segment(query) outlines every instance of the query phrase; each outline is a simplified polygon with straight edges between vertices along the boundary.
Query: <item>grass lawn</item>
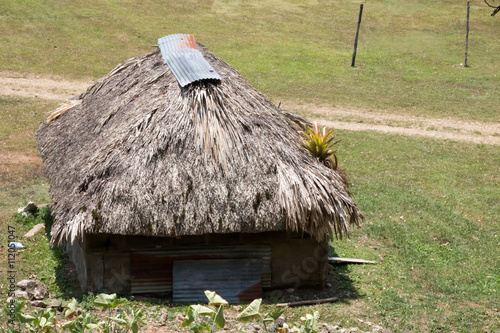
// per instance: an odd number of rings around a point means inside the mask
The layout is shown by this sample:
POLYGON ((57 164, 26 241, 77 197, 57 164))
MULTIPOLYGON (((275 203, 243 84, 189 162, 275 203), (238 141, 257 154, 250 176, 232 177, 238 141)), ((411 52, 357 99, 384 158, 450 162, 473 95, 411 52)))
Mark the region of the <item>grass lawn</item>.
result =
MULTIPOLYGON (((338 131, 342 141, 339 145, 339 161, 348 170, 352 184, 351 190, 366 217, 364 225, 352 231, 351 239, 331 242, 338 256, 373 259, 379 264, 359 266, 336 266, 336 288, 341 290, 341 303, 289 310, 289 316, 297 318, 305 312, 320 311, 322 321, 364 327, 358 319, 379 323, 396 331, 453 331, 465 332, 500 329, 498 301, 500 294, 499 208, 500 194, 498 190, 500 157, 500 147, 428 140, 366 132, 338 131)), ((22 157, 13 168, 14 159, 2 159, 0 167, 8 172, 2 174, 0 195, 3 199, 0 208, 3 229, 15 224, 19 237, 31 227, 17 224, 14 218, 15 209, 31 199, 41 204, 48 202, 48 183, 42 176, 41 164, 35 154, 34 129, 53 104, 35 100, 1 98, 4 106, 0 112, 2 123, 12 131, 2 138, 2 155, 22 157), (19 125, 16 115, 33 110, 29 121, 19 125)), ((27 278, 34 274, 49 285, 53 293, 66 299, 71 296, 72 290, 64 276, 59 253, 50 251, 47 238, 42 231, 34 239, 24 241, 28 248, 18 259, 18 279, 27 278)), ((184 312, 185 307, 169 307, 168 312, 184 312)), ((2 244, 6 243, 6 233, 2 233, 2 244)))
POLYGON ((500 97, 497 93, 500 57, 500 19, 490 17, 491 9, 479 0, 471 1, 471 22, 469 48, 469 67, 463 69, 465 41, 466 1, 446 0, 418 0, 365 1, 356 68, 350 67, 360 1, 279 0, 243 1, 228 0, 163 2, 159 1, 112 1, 24 0, 20 1, 0 0, 2 11, 0 18, 0 70, 53 74, 75 79, 99 78, 125 59, 152 51, 158 37, 174 33, 193 33, 196 39, 239 70, 252 84, 275 100, 381 110, 387 112, 440 117, 451 116, 464 119, 499 121, 497 107, 500 103, 500 97))
MULTIPOLYGON (((124 59, 151 51, 157 38, 172 33, 193 33, 196 39, 239 70, 242 75, 276 102, 280 100, 293 104, 325 105, 425 117, 450 117, 465 120, 499 121, 500 21, 482 1, 471 1, 471 29, 469 45, 469 68, 462 68, 464 50, 466 1, 394 0, 382 1, 366 0, 356 68, 349 67, 360 1, 276 1, 179 1, 166 4, 160 1, 0 0, 0 69, 24 73, 57 74, 69 79, 97 79, 124 59)), ((341 256, 376 260, 377 265, 339 265, 334 268, 334 287, 342 302, 287 310, 294 320, 306 312, 320 311, 321 321, 369 329, 365 322, 380 323, 396 332, 500 332, 500 168, 500 147, 407 137, 370 132, 339 131, 339 162, 347 170, 352 183, 351 190, 366 219, 361 228, 353 230, 350 239, 332 242, 335 253, 341 256)), ((39 204, 49 203, 48 186, 37 151, 34 134, 39 124, 58 103, 39 99, 0 97, 0 231, 0 249, 6 250, 8 225, 15 226, 20 238, 30 227, 15 222, 16 209, 31 200, 39 204)), ((17 260, 18 280, 34 275, 48 284, 54 295, 68 299, 72 290, 60 265, 61 255, 49 249, 47 236, 42 232, 24 243, 28 247, 17 260)), ((0 292, 6 293, 6 270, 0 270, 0 292)), ((187 307, 169 306, 170 320, 187 307)), ((0 261, 7 262, 5 251, 0 251, 0 261)), ((89 296, 79 298, 84 305, 89 296)))

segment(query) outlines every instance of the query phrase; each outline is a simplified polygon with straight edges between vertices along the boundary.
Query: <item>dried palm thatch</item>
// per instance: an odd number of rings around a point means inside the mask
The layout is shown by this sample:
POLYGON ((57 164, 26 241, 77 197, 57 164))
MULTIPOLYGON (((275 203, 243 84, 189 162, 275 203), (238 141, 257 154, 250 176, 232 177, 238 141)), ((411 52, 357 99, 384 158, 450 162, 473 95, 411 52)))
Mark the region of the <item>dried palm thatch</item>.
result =
POLYGON ((55 221, 52 231, 52 243, 58 245, 70 242, 86 233, 108 233, 130 235, 174 236, 240 232, 247 233, 281 230, 302 231, 321 241, 332 230, 340 237, 346 234, 350 225, 358 223, 362 216, 337 173, 321 164, 302 147, 300 134, 291 124, 307 122, 302 118, 282 111, 241 77, 235 69, 200 45, 200 51, 222 77, 222 83, 199 82, 181 89, 168 66, 164 65, 159 50, 125 61, 93 85, 63 112, 59 110, 41 125, 37 133, 39 148, 50 182, 51 206, 55 221))

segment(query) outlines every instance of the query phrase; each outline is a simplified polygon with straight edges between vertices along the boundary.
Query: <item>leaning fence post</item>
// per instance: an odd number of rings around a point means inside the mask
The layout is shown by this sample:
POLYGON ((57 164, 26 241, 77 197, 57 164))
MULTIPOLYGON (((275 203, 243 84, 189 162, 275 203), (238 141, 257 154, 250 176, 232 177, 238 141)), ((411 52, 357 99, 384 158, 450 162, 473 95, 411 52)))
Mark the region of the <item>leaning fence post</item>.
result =
POLYGON ((361 4, 360 7, 359 16, 358 20, 357 29, 354 46, 354 51, 353 53, 351 67, 355 67, 355 61, 357 50, 357 46, 358 42, 359 32, 362 16, 363 8, 363 4, 361 4))
POLYGON ((470 2, 467 2, 467 15, 466 32, 465 50, 465 54, 464 67, 467 67, 467 60, 468 46, 469 28, 469 20, 470 6, 470 2))

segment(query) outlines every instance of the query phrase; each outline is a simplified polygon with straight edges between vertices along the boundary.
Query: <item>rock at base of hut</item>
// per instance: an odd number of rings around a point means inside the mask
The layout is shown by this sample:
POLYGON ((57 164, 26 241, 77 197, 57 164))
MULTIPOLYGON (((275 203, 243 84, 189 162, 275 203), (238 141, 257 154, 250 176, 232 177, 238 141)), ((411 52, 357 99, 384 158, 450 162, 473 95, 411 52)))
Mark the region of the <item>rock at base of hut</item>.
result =
POLYGON ((18 298, 23 298, 28 300, 30 298, 27 292, 22 290, 16 290, 14 293, 15 298, 20 299, 18 298))
POLYGON ((54 308, 60 310, 62 310, 62 307, 59 301, 55 299, 52 299, 50 302, 49 306, 50 308, 54 308))
POLYGON ((47 305, 44 301, 40 300, 36 300, 29 303, 32 305, 30 306, 35 307, 46 308, 47 306, 47 305))
POLYGON ((21 288, 22 290, 33 289, 35 286, 36 288, 36 282, 32 280, 22 280, 17 283, 17 287, 21 288))
POLYGON ((29 280, 21 280, 17 285, 17 286, 25 291, 28 295, 30 300, 41 300, 45 299, 49 297, 49 291, 47 286, 43 283, 39 281, 29 280))
POLYGON ((22 207, 18 209, 18 213, 21 213, 23 216, 34 215, 37 213, 38 209, 37 205, 33 202, 30 201, 25 207, 22 207))

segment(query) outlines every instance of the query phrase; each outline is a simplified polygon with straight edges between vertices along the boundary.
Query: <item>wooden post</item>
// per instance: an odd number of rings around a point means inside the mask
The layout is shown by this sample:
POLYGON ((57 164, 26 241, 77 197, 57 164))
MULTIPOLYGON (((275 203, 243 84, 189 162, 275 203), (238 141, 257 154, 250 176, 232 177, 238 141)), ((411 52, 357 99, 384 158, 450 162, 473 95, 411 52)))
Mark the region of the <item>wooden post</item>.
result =
POLYGON ((363 4, 361 4, 360 7, 359 16, 358 20, 357 29, 354 46, 354 50, 352 60, 351 67, 355 67, 355 61, 357 50, 357 46, 358 42, 359 32, 362 16, 363 8, 363 4))
POLYGON ((465 50, 465 54, 464 67, 467 67, 467 60, 468 46, 469 28, 469 22, 470 6, 470 2, 467 2, 467 16, 466 31, 466 35, 465 50))

